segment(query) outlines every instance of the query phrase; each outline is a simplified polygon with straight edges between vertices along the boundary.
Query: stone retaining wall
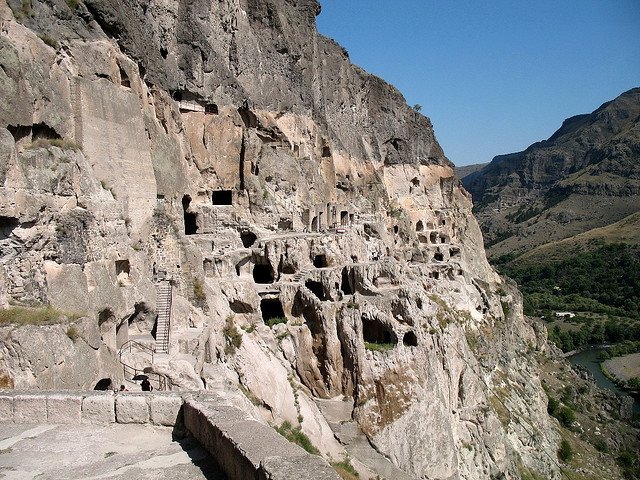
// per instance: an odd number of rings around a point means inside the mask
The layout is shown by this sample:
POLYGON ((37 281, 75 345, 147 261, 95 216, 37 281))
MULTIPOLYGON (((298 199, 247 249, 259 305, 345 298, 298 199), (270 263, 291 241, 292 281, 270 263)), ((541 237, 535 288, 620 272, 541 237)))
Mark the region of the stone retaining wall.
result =
POLYGON ((258 422, 239 409, 224 405, 219 405, 205 397, 195 396, 185 399, 184 410, 184 422, 187 429, 202 446, 214 455, 223 471, 232 479, 263 480, 340 480, 339 476, 323 458, 309 453, 287 440, 270 427, 258 422))
POLYGON ((67 424, 148 423, 164 426, 184 425, 193 436, 216 460, 229 479, 268 480, 341 480, 333 468, 321 457, 309 454, 298 446, 289 442, 272 428, 253 419, 240 409, 220 404, 215 397, 194 393, 128 393, 60 391, 7 391, 0 391, 0 423, 39 424, 67 424))

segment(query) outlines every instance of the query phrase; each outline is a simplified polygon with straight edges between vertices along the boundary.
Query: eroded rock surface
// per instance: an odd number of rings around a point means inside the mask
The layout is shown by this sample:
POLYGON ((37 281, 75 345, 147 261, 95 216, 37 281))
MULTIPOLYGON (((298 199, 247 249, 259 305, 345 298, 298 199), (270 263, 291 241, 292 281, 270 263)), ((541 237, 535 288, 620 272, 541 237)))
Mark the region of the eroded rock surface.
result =
MULTIPOLYGON (((72 9, 65 0, 32 1, 28 12, 19 1, 0 2, 2 87, 6 102, 0 110, 0 150, 3 160, 0 194, 1 304, 42 302, 92 319, 96 334, 84 343, 102 351, 120 373, 115 354, 124 346, 138 369, 161 375, 173 388, 214 390, 224 400, 269 423, 299 425, 324 455, 338 459, 346 452, 313 398, 353 402, 351 417, 379 452, 411 478, 493 478, 502 473, 516 478, 525 467, 547 478, 559 478, 555 459, 558 437, 546 413, 546 401, 530 349, 543 349, 546 341, 524 322, 519 294, 488 266, 469 198, 435 139, 430 120, 407 106, 398 90, 351 64, 344 49, 314 29, 320 5, 312 0, 137 2, 89 0, 72 9), (173 285, 169 353, 146 358, 145 349, 159 343, 154 317, 167 301, 156 294, 156 285, 165 280, 173 285)), ((25 328, 5 327, 1 367, 16 387, 50 386, 44 373, 13 358, 25 328)), ((364 475, 376 476, 375 463, 353 462, 364 475)), ((52 355, 67 356, 65 347, 51 344, 52 355)))

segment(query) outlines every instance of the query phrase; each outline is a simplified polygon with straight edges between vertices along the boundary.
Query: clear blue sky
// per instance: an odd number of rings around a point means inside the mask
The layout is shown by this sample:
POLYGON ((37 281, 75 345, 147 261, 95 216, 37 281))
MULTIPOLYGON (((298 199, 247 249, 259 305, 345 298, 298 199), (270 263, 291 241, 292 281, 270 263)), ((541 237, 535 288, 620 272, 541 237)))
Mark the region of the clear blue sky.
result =
POLYGON ((487 162, 495 155, 523 150, 533 142, 548 138, 567 117, 592 111, 630 88, 640 86, 640 0, 544 0, 532 2, 517 0, 321 0, 322 11, 318 19, 318 30, 347 48, 352 62, 396 86, 403 93, 409 105, 422 104, 422 113, 431 118, 438 139, 449 159, 458 165, 487 162))

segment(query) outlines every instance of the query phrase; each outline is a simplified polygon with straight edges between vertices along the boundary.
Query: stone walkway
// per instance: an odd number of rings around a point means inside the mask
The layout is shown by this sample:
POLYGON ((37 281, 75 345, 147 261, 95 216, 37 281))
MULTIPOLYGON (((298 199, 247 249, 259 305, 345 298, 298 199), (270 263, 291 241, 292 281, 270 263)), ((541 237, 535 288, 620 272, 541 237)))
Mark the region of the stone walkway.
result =
POLYGON ((119 424, 101 425, 32 425, 0 424, 0 478, 8 480, 52 479, 82 479, 87 480, 108 479, 121 480, 142 479, 191 480, 222 480, 226 478, 218 469, 210 455, 206 452, 192 439, 172 440, 172 428, 146 425, 119 424))
POLYGON ((389 480, 412 480, 412 478, 396 467, 385 457, 373 448, 356 423, 350 418, 353 407, 353 401, 315 399, 316 403, 327 420, 337 439, 342 443, 349 454, 378 475, 380 479, 389 480))

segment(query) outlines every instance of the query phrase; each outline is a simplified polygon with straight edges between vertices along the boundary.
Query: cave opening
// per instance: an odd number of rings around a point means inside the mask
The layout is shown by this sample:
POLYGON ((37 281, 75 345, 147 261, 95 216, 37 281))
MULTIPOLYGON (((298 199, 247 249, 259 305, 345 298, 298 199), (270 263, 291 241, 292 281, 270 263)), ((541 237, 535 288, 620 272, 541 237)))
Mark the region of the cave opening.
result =
POLYGON ((113 386, 112 381, 110 378, 104 378, 100 380, 99 380, 94 387, 94 390, 103 391, 112 390, 113 386))
POLYGON ((386 345, 395 344, 397 340, 392 330, 387 327, 381 322, 379 320, 362 318, 363 331, 363 338, 365 342, 379 345, 386 344, 386 345))
POLYGON ((249 231, 245 231, 241 233, 240 237, 244 248, 248 248, 252 247, 257 239, 257 237, 253 232, 249 231))
POLYGON ((279 298, 263 298, 260 303, 260 307, 263 321, 266 325, 277 323, 285 323, 286 319, 283 307, 281 302, 279 298))
POLYGON ((205 105, 205 114, 210 115, 218 115, 219 111, 218 106, 214 103, 210 103, 205 105))
POLYGON ((341 211, 340 214, 340 222, 342 226, 346 226, 348 223, 348 211, 341 211))
POLYGON ((417 347, 418 344, 417 337, 413 331, 409 331, 404 334, 403 339, 403 344, 406 346, 413 347, 417 347))
POLYGON ((120 76, 120 80, 121 86, 125 87, 126 88, 131 88, 131 83, 129 78, 127 74, 123 68, 119 67, 120 76))
POLYGON ((0 216, 0 240, 3 240, 9 238, 15 228, 19 226, 19 221, 17 218, 4 216, 0 216))
POLYGON ((342 292, 346 295, 353 295, 354 291, 349 273, 346 267, 342 269, 341 280, 341 284, 340 288, 342 292))
POLYGON ((274 282, 274 277, 272 269, 270 265, 266 264, 256 264, 253 269, 253 274, 254 282, 260 284, 269 284, 274 282))
POLYGON ((331 150, 329 146, 323 146, 322 151, 322 156, 323 158, 327 158, 331 156, 331 150))
POLYGON ((191 235, 196 234, 198 229, 197 222, 197 214, 189 211, 190 204, 192 199, 189 195, 184 195, 182 201, 183 210, 184 214, 185 235, 191 235))
POLYGON ((440 252, 436 252, 433 257, 435 261, 444 261, 444 255, 440 252))
POLYGON ((438 236, 437 232, 433 231, 430 233, 429 240, 431 244, 435 244, 437 241, 438 236))
POLYGON ((399 229, 398 225, 394 225, 393 229, 394 233, 394 234, 398 234, 399 233, 399 229))
POLYGON ((232 205, 233 197, 232 190, 217 190, 212 192, 212 204, 220 206, 225 205, 232 205))
POLYGON ((311 231, 314 232, 318 232, 318 217, 316 216, 314 216, 312 220, 311 227, 311 231))
POLYGON ((244 302, 240 300, 234 300, 229 302, 229 306, 232 311, 237 314, 244 314, 253 313, 254 311, 253 307, 248 303, 244 302))
POLYGON ((424 230, 424 225, 422 221, 420 219, 416 224, 416 231, 419 232, 424 230))
POLYGON ((323 301, 327 299, 326 294, 325 296, 324 288, 321 282, 310 280, 305 281, 305 285, 319 300, 323 301))
POLYGON ((314 259, 313 264, 316 268, 324 268, 328 267, 328 265, 327 258, 325 254, 317 254, 319 255, 315 255, 314 259))

